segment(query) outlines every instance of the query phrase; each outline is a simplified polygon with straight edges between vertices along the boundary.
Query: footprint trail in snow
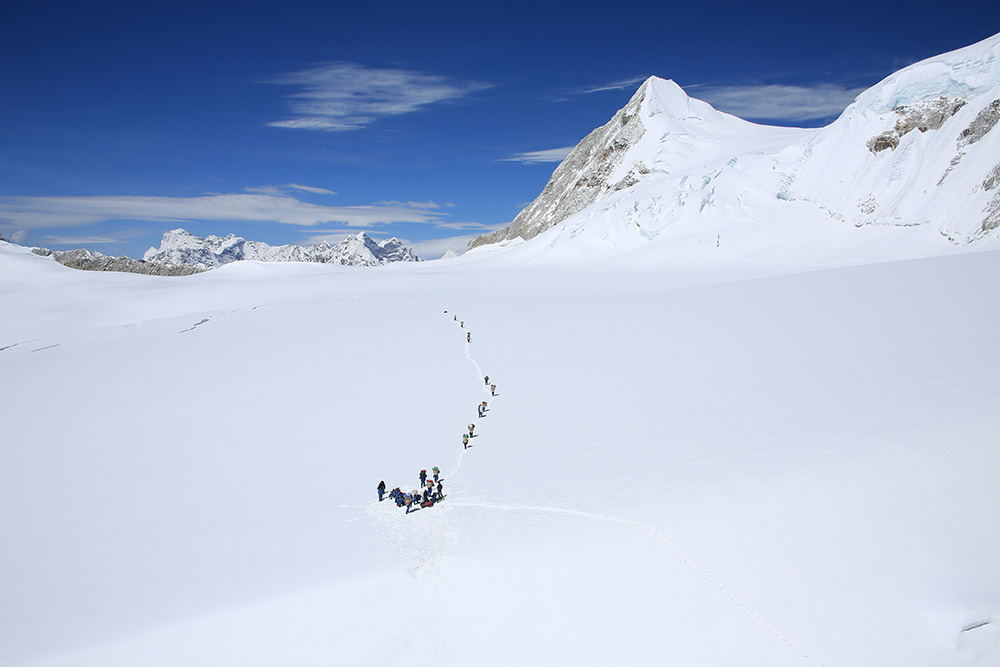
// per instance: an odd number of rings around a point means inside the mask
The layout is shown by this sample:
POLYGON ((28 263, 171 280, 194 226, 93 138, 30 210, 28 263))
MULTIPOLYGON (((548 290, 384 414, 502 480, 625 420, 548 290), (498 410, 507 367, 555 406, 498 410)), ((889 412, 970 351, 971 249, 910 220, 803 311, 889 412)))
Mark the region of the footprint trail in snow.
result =
MULTIPOLYGON (((578 517, 627 525, 642 531, 671 553, 676 560, 733 602, 772 636, 810 662, 825 667, 833 667, 833 663, 812 654, 779 630, 757 610, 755 605, 728 588, 714 572, 695 563, 666 535, 652 526, 628 516, 616 516, 549 506, 509 505, 480 501, 451 499, 447 507, 483 508, 496 511, 544 513, 578 517)), ((435 578, 435 607, 439 613, 445 613, 443 560, 457 539, 457 523, 448 517, 448 509, 435 507, 437 515, 433 518, 429 517, 419 523, 405 520, 409 515, 394 513, 375 517, 384 521, 391 516, 385 527, 393 534, 390 539, 395 548, 416 564, 409 568, 410 574, 417 578, 429 573, 435 578)), ((478 379, 484 378, 483 370, 471 354, 470 336, 462 321, 459 326, 466 334, 465 357, 474 368, 478 379)), ((467 450, 463 448, 459 452, 452 467, 443 478, 452 479, 459 470, 467 450)), ((447 638, 440 637, 441 650, 447 650, 447 638)), ((496 396, 489 391, 489 385, 484 385, 487 395, 492 399, 496 396)))

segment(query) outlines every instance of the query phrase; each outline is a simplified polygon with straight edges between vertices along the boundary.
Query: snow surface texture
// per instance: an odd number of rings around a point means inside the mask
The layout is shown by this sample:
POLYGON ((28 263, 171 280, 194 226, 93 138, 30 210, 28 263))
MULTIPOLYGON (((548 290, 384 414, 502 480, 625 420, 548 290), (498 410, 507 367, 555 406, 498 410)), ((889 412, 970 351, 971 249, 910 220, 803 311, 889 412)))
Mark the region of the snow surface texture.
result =
POLYGON ((666 271, 530 266, 499 256, 363 268, 242 262, 182 279, 74 271, 14 246, 0 245, 0 400, 6 416, 0 455, 0 664, 121 667, 139 665, 388 665, 425 661, 440 665, 661 664, 878 667, 999 664, 1000 658, 1000 446, 1000 352, 995 343, 1000 253, 986 252, 724 283, 711 270, 681 279, 666 271), (444 471, 445 502, 407 515, 390 502, 376 503, 375 485, 416 487, 418 471, 437 465, 444 471), (460 437, 471 420, 477 424, 473 447, 463 451, 460 437), (486 373, 498 385, 495 398, 482 383, 486 373), (491 407, 483 420, 474 411, 482 399, 491 407))
POLYGON ((167 266, 184 266, 207 270, 236 261, 251 260, 270 262, 305 262, 330 263, 351 266, 376 266, 399 261, 422 261, 396 237, 378 242, 363 232, 353 235, 335 245, 325 242, 312 246, 300 246, 296 245, 274 246, 258 241, 249 241, 231 234, 226 237, 210 236, 205 239, 192 235, 181 228, 165 233, 159 249, 151 248, 144 254, 144 260, 167 266))
POLYGON ((675 247, 667 256, 680 263, 689 260, 692 247, 704 246, 696 261, 715 261, 711 248, 730 267, 735 259, 725 247, 734 245, 743 252, 739 262, 757 264, 762 255, 787 257, 829 251, 832 266, 844 250, 868 252, 873 260, 882 248, 908 246, 911 257, 948 253, 951 245, 986 244, 996 247, 1000 222, 1000 196, 990 175, 1000 168, 1000 131, 994 130, 1000 115, 1000 34, 975 45, 906 67, 865 92, 830 126, 812 131, 755 125, 716 110, 708 104, 688 97, 674 82, 651 77, 612 121, 587 136, 556 170, 543 192, 508 227, 473 241, 470 248, 517 238, 529 239, 565 221, 545 242, 559 255, 601 259, 653 243, 675 247))

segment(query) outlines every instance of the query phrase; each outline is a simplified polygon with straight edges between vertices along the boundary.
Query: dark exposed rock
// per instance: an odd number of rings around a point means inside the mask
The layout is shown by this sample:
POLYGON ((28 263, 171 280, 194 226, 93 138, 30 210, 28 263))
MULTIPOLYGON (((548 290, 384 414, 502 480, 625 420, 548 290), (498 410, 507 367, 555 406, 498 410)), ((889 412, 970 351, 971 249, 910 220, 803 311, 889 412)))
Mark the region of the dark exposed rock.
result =
POLYGON ((960 98, 952 99, 943 96, 935 99, 926 100, 918 104, 899 107, 894 111, 902 116, 895 126, 901 137, 913 129, 917 129, 922 132, 940 129, 944 122, 957 113, 960 109, 966 105, 966 101, 960 98))
POLYGON ((126 256, 114 257, 82 249, 76 249, 68 251, 53 251, 43 248, 33 248, 31 252, 43 256, 51 256, 59 263, 70 268, 91 271, 112 271, 164 276, 181 276, 199 273, 201 269, 190 267, 167 266, 159 263, 133 259, 126 256))
POLYGON ((962 131, 958 139, 958 147, 960 148, 977 142, 985 136, 1000 120, 1000 99, 997 99, 981 111, 973 121, 968 128, 962 131))
POLYGON ((948 166, 936 185, 941 186, 947 177, 955 168, 961 161, 966 154, 965 152, 960 152, 952 158, 948 166))
POLYGON ((874 154, 887 149, 893 150, 899 145, 899 139, 894 132, 887 132, 870 139, 867 145, 868 149, 874 154))
POLYGON ((990 202, 984 210, 988 214, 984 220, 982 226, 982 232, 988 232, 1000 227, 1000 194, 997 194, 990 202))
POLYGON ((898 118, 893 128, 874 137, 867 142, 868 149, 874 154, 887 149, 894 150, 899 144, 900 138, 914 129, 924 132, 938 129, 965 105, 966 101, 960 98, 949 98, 943 96, 936 98, 930 98, 911 105, 903 105, 893 109, 898 118))
POLYGON ((1000 163, 998 163, 988 174, 982 185, 986 191, 990 191, 996 188, 1000 183, 1000 163))
MULTIPOLYGON (((990 202, 984 210, 987 214, 982 225, 982 232, 988 232, 1000 227, 1000 192, 990 202)), ((989 173, 983 183, 983 188, 987 191, 991 191, 1000 186, 1000 163, 998 163, 989 173)))

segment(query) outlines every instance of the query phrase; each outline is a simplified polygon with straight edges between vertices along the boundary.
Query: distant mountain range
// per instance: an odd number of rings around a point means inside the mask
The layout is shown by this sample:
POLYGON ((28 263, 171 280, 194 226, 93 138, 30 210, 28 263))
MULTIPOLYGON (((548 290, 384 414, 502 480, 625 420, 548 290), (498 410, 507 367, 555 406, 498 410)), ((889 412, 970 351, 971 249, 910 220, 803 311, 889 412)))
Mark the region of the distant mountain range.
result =
POLYGON ((263 242, 246 240, 231 234, 224 238, 212 235, 202 239, 178 228, 164 234, 159 248, 150 248, 139 261, 125 256, 114 257, 83 249, 56 251, 39 248, 33 249, 36 254, 52 257, 61 264, 82 270, 115 271, 168 276, 187 275, 212 269, 235 261, 252 260, 267 262, 301 262, 330 263, 348 266, 377 266, 395 262, 423 261, 413 251, 396 238, 378 242, 364 232, 353 235, 341 242, 333 245, 326 242, 310 246, 289 245, 273 246, 263 242))
POLYGON ((207 270, 236 261, 249 260, 268 262, 301 262, 330 263, 351 266, 375 266, 404 261, 423 261, 398 239, 394 238, 378 242, 362 231, 334 245, 324 242, 309 246, 292 245, 272 246, 264 242, 250 241, 231 234, 225 237, 209 236, 203 239, 180 229, 176 229, 164 234, 159 248, 150 248, 144 255, 143 260, 167 266, 184 266, 207 270))
POLYGON ((32 252, 39 255, 52 257, 59 263, 71 268, 92 271, 109 271, 135 273, 150 275, 173 276, 190 275, 205 270, 196 267, 180 266, 169 266, 153 262, 147 262, 143 260, 137 260, 124 256, 115 257, 84 249, 76 249, 68 251, 54 251, 43 248, 33 248, 32 252))
POLYGON ((611 120, 585 137, 556 169, 543 191, 506 227, 471 241, 469 248, 499 244, 509 246, 546 233, 546 240, 510 252, 515 256, 608 257, 643 248, 643 257, 675 263, 789 261, 808 256, 816 264, 864 255, 874 259, 887 248, 912 257, 946 253, 974 246, 995 247, 1000 238, 1000 101, 1000 38, 1000 34, 974 45, 905 67, 858 96, 833 124, 815 129, 770 127, 747 122, 690 97, 675 82, 651 76, 611 120))

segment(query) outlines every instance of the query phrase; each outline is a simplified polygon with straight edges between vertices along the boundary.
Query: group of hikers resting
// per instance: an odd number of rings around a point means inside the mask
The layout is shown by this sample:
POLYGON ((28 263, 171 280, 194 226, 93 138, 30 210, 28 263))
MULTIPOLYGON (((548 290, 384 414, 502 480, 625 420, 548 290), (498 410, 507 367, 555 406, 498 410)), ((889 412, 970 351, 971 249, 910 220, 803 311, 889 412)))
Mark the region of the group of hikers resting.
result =
MULTIPOLYGON (((432 478, 428 477, 426 470, 421 470, 419 475, 420 483, 420 489, 415 489, 409 493, 402 492, 398 487, 389 492, 388 496, 394 500, 398 507, 406 507, 406 514, 417 509, 431 506, 445 497, 443 493, 443 483, 440 479, 440 470, 436 465, 432 470, 432 478)), ((380 481, 377 488, 380 502, 384 499, 386 486, 384 481, 380 481)))

